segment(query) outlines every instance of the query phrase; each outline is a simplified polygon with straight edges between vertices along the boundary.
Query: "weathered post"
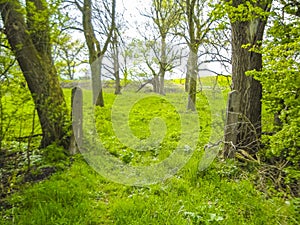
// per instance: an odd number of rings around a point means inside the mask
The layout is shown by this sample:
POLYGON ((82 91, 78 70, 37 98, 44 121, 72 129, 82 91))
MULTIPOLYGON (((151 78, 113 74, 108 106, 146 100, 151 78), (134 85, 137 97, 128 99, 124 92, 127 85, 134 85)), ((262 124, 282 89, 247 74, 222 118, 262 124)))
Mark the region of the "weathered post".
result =
POLYGON ((82 144, 83 133, 82 129, 83 121, 83 98, 82 89, 79 87, 75 87, 72 89, 71 104, 71 108, 72 130, 73 132, 71 136, 70 153, 73 154, 77 153, 78 149, 82 144))
POLYGON ((227 158, 233 158, 235 154, 234 148, 238 143, 237 144, 237 139, 239 127, 238 118, 239 118, 240 106, 239 101, 240 95, 236 90, 229 92, 229 98, 227 108, 227 124, 225 127, 225 140, 231 140, 231 143, 225 143, 224 148, 224 157, 227 158))

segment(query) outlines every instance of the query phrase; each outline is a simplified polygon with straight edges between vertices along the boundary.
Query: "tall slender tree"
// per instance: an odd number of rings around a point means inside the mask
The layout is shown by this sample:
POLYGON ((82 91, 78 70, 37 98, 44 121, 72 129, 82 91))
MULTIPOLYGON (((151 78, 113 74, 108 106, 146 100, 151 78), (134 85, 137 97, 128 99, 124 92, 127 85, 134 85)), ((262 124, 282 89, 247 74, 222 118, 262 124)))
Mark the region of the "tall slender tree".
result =
POLYGON ((121 86, 120 71, 119 54, 119 46, 118 35, 118 31, 115 29, 113 32, 112 50, 113 52, 113 74, 115 78, 115 93, 116 95, 121 94, 121 86))
POLYGON ((104 17, 101 17, 103 13, 100 8, 96 7, 91 0, 84 0, 82 5, 79 1, 75 1, 75 4, 82 14, 82 22, 83 30, 85 38, 89 53, 89 62, 91 69, 92 80, 93 96, 93 100, 94 104, 100 106, 104 106, 104 102, 102 89, 101 72, 102 60, 104 55, 107 50, 108 46, 112 39, 113 33, 115 29, 116 0, 112 0, 111 7, 110 9, 110 4, 105 1, 101 1, 105 13, 104 17), (104 31, 105 39, 104 43, 102 47, 100 42, 96 35, 96 30, 94 27, 94 22, 103 27, 99 27, 104 31), (109 24, 107 24, 103 21, 109 19, 109 24))
POLYGON ((158 76, 154 76, 154 88, 157 93, 164 94, 164 82, 166 71, 171 70, 168 68, 167 49, 167 37, 170 33, 173 28, 179 23, 182 13, 178 4, 176 1, 160 0, 153 0, 152 5, 151 12, 151 16, 149 16, 152 20, 156 27, 159 33, 160 37, 160 46, 159 67, 159 71, 158 76))
POLYGON ((187 66, 187 70, 185 84, 185 89, 188 93, 188 104, 187 108, 191 110, 196 110, 196 96, 197 88, 198 64, 198 54, 199 48, 204 42, 210 29, 210 25, 212 24, 212 17, 204 18, 204 7, 207 7, 207 0, 187 0, 180 3, 185 15, 183 32, 179 32, 179 35, 183 36, 189 48, 189 53, 187 66))

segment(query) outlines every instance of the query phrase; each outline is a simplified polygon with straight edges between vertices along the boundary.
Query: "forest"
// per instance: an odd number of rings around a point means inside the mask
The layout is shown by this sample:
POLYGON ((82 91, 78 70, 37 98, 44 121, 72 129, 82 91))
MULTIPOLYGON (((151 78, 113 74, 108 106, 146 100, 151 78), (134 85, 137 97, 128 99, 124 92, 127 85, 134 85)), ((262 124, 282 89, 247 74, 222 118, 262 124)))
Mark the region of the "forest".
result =
POLYGON ((61 0, 0 0, 0 7, 0 216, 0 224, 42 225, 51 224, 89 225, 108 224, 181 224, 300 224, 300 2, 295 0, 61 0))

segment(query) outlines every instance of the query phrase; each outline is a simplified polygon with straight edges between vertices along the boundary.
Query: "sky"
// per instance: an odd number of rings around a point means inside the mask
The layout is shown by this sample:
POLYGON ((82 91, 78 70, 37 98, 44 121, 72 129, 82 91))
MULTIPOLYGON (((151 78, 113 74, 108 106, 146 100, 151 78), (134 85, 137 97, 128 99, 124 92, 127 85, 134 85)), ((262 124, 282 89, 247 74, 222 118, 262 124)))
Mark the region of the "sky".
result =
POLYGON ((132 20, 132 18, 142 19, 144 18, 140 15, 140 11, 145 9, 149 8, 151 4, 151 0, 117 0, 117 11, 122 12, 123 10, 125 14, 124 15, 127 20, 132 20))
MULTIPOLYGON (((141 38, 141 36, 137 30, 137 26, 141 30, 143 30, 144 24, 146 22, 146 18, 140 14, 147 12, 150 8, 151 4, 151 0, 117 0, 117 12, 122 13, 126 24, 127 24, 127 28, 125 29, 124 33, 127 38, 141 38)), ((183 65, 180 65, 180 68, 174 69, 172 73, 166 73, 166 79, 177 78, 181 78, 185 76, 186 66, 186 61, 182 61, 183 65)), ((221 74, 226 74, 226 73, 219 63, 211 63, 209 64, 201 65, 201 69, 207 68, 221 74)), ((199 76, 204 76, 215 75, 211 72, 207 71, 199 71, 199 76)), ((146 68, 146 65, 142 65, 140 66, 146 68)), ((151 32, 151 30, 147 30, 149 31, 144 32, 151 32)))
MULTIPOLYGON (((152 0, 117 0, 117 10, 120 12, 124 11, 124 16, 126 20, 127 20, 129 24, 129 28, 127 33, 125 34, 131 37, 135 38, 140 36, 138 32, 136 30, 136 24, 134 23, 137 23, 138 27, 141 28, 146 20, 144 16, 140 15, 141 12, 144 13, 150 9, 151 4, 152 0)), ((227 74, 227 73, 223 67, 219 64, 221 63, 208 63, 210 64, 201 65, 200 68, 203 69, 207 68, 211 70, 215 71, 221 74, 227 74)), ((200 76, 206 76, 215 75, 214 73, 207 71, 202 71, 202 70, 198 72, 200 76)), ((169 76, 173 76, 177 73, 172 73, 174 74, 168 74, 170 79, 171 78, 173 78, 169 76)), ((179 71, 183 71, 182 67, 179 71)))

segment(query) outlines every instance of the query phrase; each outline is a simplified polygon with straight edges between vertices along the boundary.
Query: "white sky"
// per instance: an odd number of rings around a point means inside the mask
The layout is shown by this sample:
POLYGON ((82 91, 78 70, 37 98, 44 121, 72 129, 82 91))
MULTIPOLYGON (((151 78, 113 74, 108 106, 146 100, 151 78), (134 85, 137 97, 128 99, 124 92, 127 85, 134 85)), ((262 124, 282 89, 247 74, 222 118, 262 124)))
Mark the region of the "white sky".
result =
MULTIPOLYGON (((124 16, 128 23, 128 29, 126 33, 126 36, 128 36, 132 38, 137 38, 140 36, 136 29, 137 24, 139 28, 143 29, 143 24, 147 20, 144 16, 140 15, 141 11, 143 13, 149 12, 151 5, 152 0, 117 0, 117 11, 120 12, 124 12, 124 16)), ((209 63, 211 64, 201 65, 200 68, 207 68, 214 71, 218 72, 222 74, 227 74, 220 64, 221 63, 209 63)), ((200 76, 207 75, 214 75, 213 73, 206 71, 199 71, 200 76)))
MULTIPOLYGON (((145 29, 144 26, 146 19, 144 16, 140 15, 141 11, 143 13, 149 12, 151 4, 151 0, 116 0, 117 6, 117 12, 123 14, 125 20, 124 23, 126 23, 127 27, 125 31, 125 38, 141 38, 136 28, 137 26, 141 30, 145 29)), ((211 70, 215 71, 219 73, 226 73, 222 68, 219 63, 209 63, 211 64, 201 65, 201 68, 207 68, 211 70)), ((166 74, 166 78, 179 78, 184 76, 185 72, 182 68, 187 66, 182 64, 180 71, 179 69, 174 69, 175 73, 171 74, 166 74)), ((199 75, 202 76, 213 75, 213 73, 204 71, 199 71, 199 75)))

